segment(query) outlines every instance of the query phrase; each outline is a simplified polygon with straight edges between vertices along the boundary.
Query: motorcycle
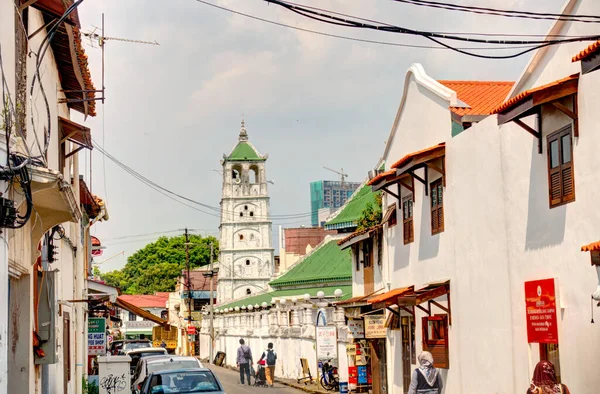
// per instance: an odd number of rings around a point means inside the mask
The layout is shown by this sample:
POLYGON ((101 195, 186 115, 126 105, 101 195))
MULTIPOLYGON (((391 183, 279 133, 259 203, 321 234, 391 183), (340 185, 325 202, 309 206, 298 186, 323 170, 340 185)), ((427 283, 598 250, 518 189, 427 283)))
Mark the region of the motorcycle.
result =
POLYGON ((339 391, 339 381, 338 368, 331 364, 332 359, 330 359, 324 363, 320 363, 321 369, 321 374, 320 383, 322 387, 326 390, 331 391, 339 391))

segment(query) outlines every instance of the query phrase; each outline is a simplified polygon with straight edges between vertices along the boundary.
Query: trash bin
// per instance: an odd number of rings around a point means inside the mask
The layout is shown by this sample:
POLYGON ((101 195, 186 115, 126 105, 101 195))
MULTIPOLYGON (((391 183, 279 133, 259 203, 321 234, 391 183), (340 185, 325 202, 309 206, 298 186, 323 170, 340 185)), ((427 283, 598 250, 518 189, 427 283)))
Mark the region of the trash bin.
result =
POLYGON ((224 362, 226 354, 223 352, 220 351, 216 353, 215 358, 213 363, 218 366, 222 366, 224 362))
POLYGON ((348 394, 348 383, 346 382, 340 382, 339 385, 339 392, 341 393, 348 394))

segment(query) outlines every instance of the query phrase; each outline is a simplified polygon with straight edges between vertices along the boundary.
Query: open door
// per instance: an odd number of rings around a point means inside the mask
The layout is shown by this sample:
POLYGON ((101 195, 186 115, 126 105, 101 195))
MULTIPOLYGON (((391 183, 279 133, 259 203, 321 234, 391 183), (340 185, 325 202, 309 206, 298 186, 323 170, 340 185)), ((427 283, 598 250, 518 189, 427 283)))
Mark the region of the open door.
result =
POLYGON ((411 339, 410 318, 407 316, 402 316, 401 319, 402 341, 402 366, 403 386, 403 390, 404 394, 408 393, 409 388, 411 380, 411 339))
POLYGON ((387 394, 387 363, 385 339, 377 339, 369 340, 371 363, 372 385, 372 390, 373 394, 387 394))

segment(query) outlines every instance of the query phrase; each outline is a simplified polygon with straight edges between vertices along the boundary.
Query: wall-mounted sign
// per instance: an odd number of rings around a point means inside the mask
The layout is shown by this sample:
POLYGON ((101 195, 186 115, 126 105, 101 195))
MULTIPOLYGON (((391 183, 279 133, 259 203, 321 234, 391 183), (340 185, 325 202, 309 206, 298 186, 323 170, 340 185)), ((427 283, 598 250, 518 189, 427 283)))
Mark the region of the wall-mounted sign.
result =
POLYGON ((365 331, 365 336, 367 339, 382 338, 386 337, 387 330, 385 326, 385 315, 367 315, 364 317, 365 331))
POLYGON ((355 356, 356 354, 356 344, 347 344, 346 346, 346 350, 347 356, 355 356))
POLYGON ((191 335, 195 335, 196 333, 196 328, 197 327, 189 325, 191 326, 188 326, 188 334, 191 335))
POLYGON ((545 279, 541 280, 525 282, 526 319, 528 339, 528 343, 558 343, 557 317, 555 287, 554 279, 545 279))
POLYGON ((126 321, 125 324, 126 329, 151 329, 155 326, 157 325, 157 324, 151 321, 126 321))
POLYGON ((88 355, 106 355, 106 318, 88 318, 88 355))
POLYGON ((316 336, 317 358, 320 360, 326 360, 333 359, 337 358, 337 328, 334 326, 316 326, 316 336))
POLYGON ((354 339, 361 339, 365 338, 365 334, 364 323, 363 319, 349 319, 348 322, 348 337, 354 339))

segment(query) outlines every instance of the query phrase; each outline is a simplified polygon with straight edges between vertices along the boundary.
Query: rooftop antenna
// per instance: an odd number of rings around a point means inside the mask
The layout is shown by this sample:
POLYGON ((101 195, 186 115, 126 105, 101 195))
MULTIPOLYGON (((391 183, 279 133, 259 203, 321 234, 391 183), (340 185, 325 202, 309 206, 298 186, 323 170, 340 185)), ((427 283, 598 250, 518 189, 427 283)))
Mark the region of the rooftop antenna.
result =
POLYGON ((349 176, 345 173, 344 172, 343 168, 341 168, 341 171, 339 171, 323 166, 323 168, 335 173, 337 173, 341 178, 341 186, 344 187, 345 182, 345 178, 349 176))
POLYGON ((100 34, 97 33, 98 27, 94 26, 93 30, 86 32, 82 33, 85 37, 89 39, 91 47, 95 47, 93 42, 97 42, 102 51, 102 90, 101 88, 102 97, 98 98, 104 105, 105 95, 104 70, 105 70, 105 43, 110 40, 140 44, 157 45, 155 46, 161 45, 156 41, 149 41, 137 40, 115 37, 109 37, 105 36, 105 32, 104 13, 102 13, 102 24, 100 30, 100 34))

